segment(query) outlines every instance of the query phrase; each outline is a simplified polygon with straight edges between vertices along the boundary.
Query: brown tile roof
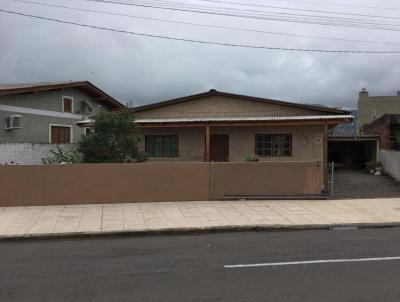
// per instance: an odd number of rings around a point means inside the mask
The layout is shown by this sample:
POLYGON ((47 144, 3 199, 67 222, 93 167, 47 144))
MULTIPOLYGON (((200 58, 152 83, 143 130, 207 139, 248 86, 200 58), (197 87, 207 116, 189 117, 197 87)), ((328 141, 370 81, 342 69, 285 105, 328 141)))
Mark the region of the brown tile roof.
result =
POLYGON ((43 82, 23 83, 10 83, 4 84, 0 83, 0 90, 16 89, 21 88, 30 88, 40 86, 56 85, 60 85, 72 83, 76 83, 75 82, 69 81, 65 81, 63 82, 43 82))
POLYGON ((82 90, 92 96, 98 101, 114 109, 121 109, 125 107, 124 105, 88 81, 69 81, 65 82, 49 82, 27 83, 20 83, 0 84, 0 95, 17 94, 34 92, 43 91, 55 90, 69 88, 78 88, 82 90))

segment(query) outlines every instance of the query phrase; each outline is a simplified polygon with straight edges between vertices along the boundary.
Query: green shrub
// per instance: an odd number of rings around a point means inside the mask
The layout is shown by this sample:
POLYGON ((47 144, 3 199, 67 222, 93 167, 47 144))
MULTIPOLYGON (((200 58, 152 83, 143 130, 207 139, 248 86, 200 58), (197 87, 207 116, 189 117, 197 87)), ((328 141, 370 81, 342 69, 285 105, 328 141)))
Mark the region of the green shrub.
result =
POLYGON ((257 157, 248 155, 248 156, 245 157, 245 161, 259 161, 259 157, 258 159, 257 157))
POLYGON ((78 151, 74 150, 75 151, 64 151, 60 148, 62 147, 57 146, 56 150, 51 150, 50 153, 53 154, 41 160, 45 164, 73 164, 80 163, 81 161, 81 156, 78 151))

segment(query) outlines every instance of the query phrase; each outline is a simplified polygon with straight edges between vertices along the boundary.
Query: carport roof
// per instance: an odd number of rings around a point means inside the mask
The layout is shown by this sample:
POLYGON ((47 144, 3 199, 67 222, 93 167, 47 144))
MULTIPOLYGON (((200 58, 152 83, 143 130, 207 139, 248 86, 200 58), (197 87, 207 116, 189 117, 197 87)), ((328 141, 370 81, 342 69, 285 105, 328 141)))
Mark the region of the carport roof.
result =
POLYGON ((377 140, 379 136, 377 135, 331 135, 333 136, 329 136, 328 139, 330 141, 358 141, 373 140, 377 140))

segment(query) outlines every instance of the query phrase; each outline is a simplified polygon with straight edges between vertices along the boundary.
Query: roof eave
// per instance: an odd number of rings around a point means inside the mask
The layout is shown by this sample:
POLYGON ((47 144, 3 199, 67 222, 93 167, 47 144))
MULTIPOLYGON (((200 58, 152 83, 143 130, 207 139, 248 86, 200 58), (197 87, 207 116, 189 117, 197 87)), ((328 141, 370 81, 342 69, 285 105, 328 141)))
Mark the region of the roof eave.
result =
POLYGON ((86 88, 90 89, 98 95, 104 99, 98 101, 102 102, 106 104, 115 109, 121 110, 126 107, 121 103, 90 82, 88 81, 78 81, 74 82, 55 84, 50 84, 40 85, 25 87, 18 87, 6 89, 0 89, 0 95, 18 94, 31 92, 32 93, 40 91, 46 91, 63 89, 68 88, 86 88))
POLYGON ((137 120, 137 124, 141 126, 151 127, 155 127, 159 126, 164 127, 195 126, 204 126, 208 125, 215 126, 238 126, 242 125, 246 126, 269 125, 311 125, 309 124, 320 125, 327 124, 332 125, 336 125, 343 122, 351 122, 351 118, 347 117, 342 118, 312 119, 300 119, 266 120, 240 120, 228 121, 230 120, 212 121, 213 120, 207 121, 198 120, 190 121, 159 121, 149 122, 137 120))

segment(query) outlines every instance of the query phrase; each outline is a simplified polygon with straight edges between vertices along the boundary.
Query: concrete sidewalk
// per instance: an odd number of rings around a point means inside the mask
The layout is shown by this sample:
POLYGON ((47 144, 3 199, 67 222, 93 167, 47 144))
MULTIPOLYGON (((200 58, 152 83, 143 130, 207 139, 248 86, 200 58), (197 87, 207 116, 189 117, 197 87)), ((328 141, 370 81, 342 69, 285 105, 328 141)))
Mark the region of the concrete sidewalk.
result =
POLYGON ((367 225, 400 225, 400 198, 390 198, 388 199, 326 200, 305 200, 227 201, 142 203, 128 203, 112 204, 43 206, 27 207, 0 207, 0 238, 72 236, 82 234, 140 233, 180 231, 246 229, 264 228, 268 229, 285 228, 319 228, 340 225, 356 224, 367 225))

